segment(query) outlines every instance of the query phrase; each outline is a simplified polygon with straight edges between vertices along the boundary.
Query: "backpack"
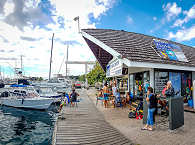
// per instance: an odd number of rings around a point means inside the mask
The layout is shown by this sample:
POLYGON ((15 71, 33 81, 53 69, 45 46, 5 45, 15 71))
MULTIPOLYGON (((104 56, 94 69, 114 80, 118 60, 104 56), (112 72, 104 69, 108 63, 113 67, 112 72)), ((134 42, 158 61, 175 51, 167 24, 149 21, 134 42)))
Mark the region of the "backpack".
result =
POLYGON ((137 111, 142 110, 143 110, 143 102, 141 100, 140 102, 136 108, 137 111))
POLYGON ((131 118, 136 118, 136 111, 133 111, 133 110, 129 112, 128 117, 131 118))

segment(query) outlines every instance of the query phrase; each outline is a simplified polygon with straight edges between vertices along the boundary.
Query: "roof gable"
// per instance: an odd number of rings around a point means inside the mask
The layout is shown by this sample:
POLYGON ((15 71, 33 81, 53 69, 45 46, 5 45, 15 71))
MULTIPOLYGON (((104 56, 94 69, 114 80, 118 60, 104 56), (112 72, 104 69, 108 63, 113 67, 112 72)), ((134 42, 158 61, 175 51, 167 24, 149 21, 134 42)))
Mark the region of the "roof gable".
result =
POLYGON ((130 32, 116 30, 106 29, 85 29, 81 30, 102 42, 117 52, 121 54, 123 58, 126 58, 131 61, 140 62, 160 63, 165 64, 169 64, 182 66, 186 66, 195 67, 195 50, 194 48, 171 41, 141 34, 130 32), (164 59, 158 55, 152 46, 153 39, 156 39, 168 42, 169 43, 175 44, 181 47, 182 50, 188 61, 188 62, 175 61, 166 59, 164 59))

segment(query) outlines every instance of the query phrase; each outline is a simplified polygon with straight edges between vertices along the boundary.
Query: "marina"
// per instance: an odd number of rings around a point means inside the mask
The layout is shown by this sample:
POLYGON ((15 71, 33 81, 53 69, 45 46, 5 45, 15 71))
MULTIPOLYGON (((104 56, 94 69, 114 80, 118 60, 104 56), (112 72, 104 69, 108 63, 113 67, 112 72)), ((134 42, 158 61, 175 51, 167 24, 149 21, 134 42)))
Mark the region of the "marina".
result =
POLYGON ((169 0, 165 1, 143 0, 27 0, 0 0, 0 145, 195 145, 195 41, 195 5, 194 0, 169 0))
POLYGON ((5 145, 9 144, 12 145, 32 145, 36 144, 47 145, 51 144, 52 140, 52 136, 54 128, 54 126, 57 116, 57 114, 52 111, 52 108, 55 109, 55 106, 51 106, 51 108, 47 111, 28 110, 13 108, 12 107, 0 106, 0 143, 1 145, 5 145))

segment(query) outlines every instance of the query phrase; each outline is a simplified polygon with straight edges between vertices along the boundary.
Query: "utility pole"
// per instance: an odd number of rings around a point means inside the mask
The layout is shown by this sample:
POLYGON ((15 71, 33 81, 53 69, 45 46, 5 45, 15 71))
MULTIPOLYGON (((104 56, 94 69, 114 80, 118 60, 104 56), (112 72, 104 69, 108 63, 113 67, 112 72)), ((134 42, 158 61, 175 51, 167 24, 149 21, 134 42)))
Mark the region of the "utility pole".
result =
POLYGON ((68 70, 67 66, 68 60, 68 52, 69 44, 67 42, 67 50, 66 63, 66 79, 68 76, 68 70))
POLYGON ((53 46, 54 33, 53 32, 52 40, 51 51, 50 62, 49 75, 49 81, 51 78, 51 68, 52 58, 53 46))

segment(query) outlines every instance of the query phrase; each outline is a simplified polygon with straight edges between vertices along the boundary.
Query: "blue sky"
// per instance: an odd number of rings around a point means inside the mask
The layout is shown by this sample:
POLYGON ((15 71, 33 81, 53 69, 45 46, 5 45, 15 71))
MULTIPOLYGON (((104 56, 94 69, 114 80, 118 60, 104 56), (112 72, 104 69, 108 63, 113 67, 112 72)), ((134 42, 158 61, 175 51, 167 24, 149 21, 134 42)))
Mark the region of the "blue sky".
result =
POLYGON ((191 38, 184 40, 179 39, 179 37, 169 37, 170 31, 174 34, 180 31, 184 30, 189 29, 195 25, 195 0, 169 0, 165 1, 159 0, 122 0, 117 2, 113 8, 109 11, 108 11, 106 15, 101 16, 99 23, 97 21, 96 28, 108 28, 128 31, 133 32, 141 33, 158 37, 168 39, 191 46, 195 46, 195 35, 191 38), (189 11, 194 5, 193 12, 193 18, 192 18, 181 26, 174 26, 175 22, 180 19, 183 20, 186 16, 185 11, 189 11), (176 12, 168 12, 169 8, 170 9, 175 7, 176 12), (162 8, 168 6, 166 10, 162 8), (171 15, 170 20, 167 15, 171 15))
MULTIPOLYGON (((88 60, 95 61, 93 54, 83 39, 78 33, 77 23, 73 19, 79 15, 81 28, 97 28, 123 30, 134 32, 141 33, 171 40, 194 47, 195 45, 195 0, 112 0, 0 0, 0 65, 3 71, 4 76, 13 76, 13 67, 20 67, 20 56, 23 55, 23 67, 27 76, 39 76, 48 77, 51 42, 52 33, 55 33, 54 42, 54 46, 52 66, 52 74, 58 73, 64 56, 66 55, 67 44, 69 44, 69 60, 76 61, 86 61, 88 60)), ((68 67, 70 75, 78 75, 84 73, 84 66, 80 65, 69 65, 68 67)), ((63 64, 60 73, 65 74, 65 65, 63 64)))

